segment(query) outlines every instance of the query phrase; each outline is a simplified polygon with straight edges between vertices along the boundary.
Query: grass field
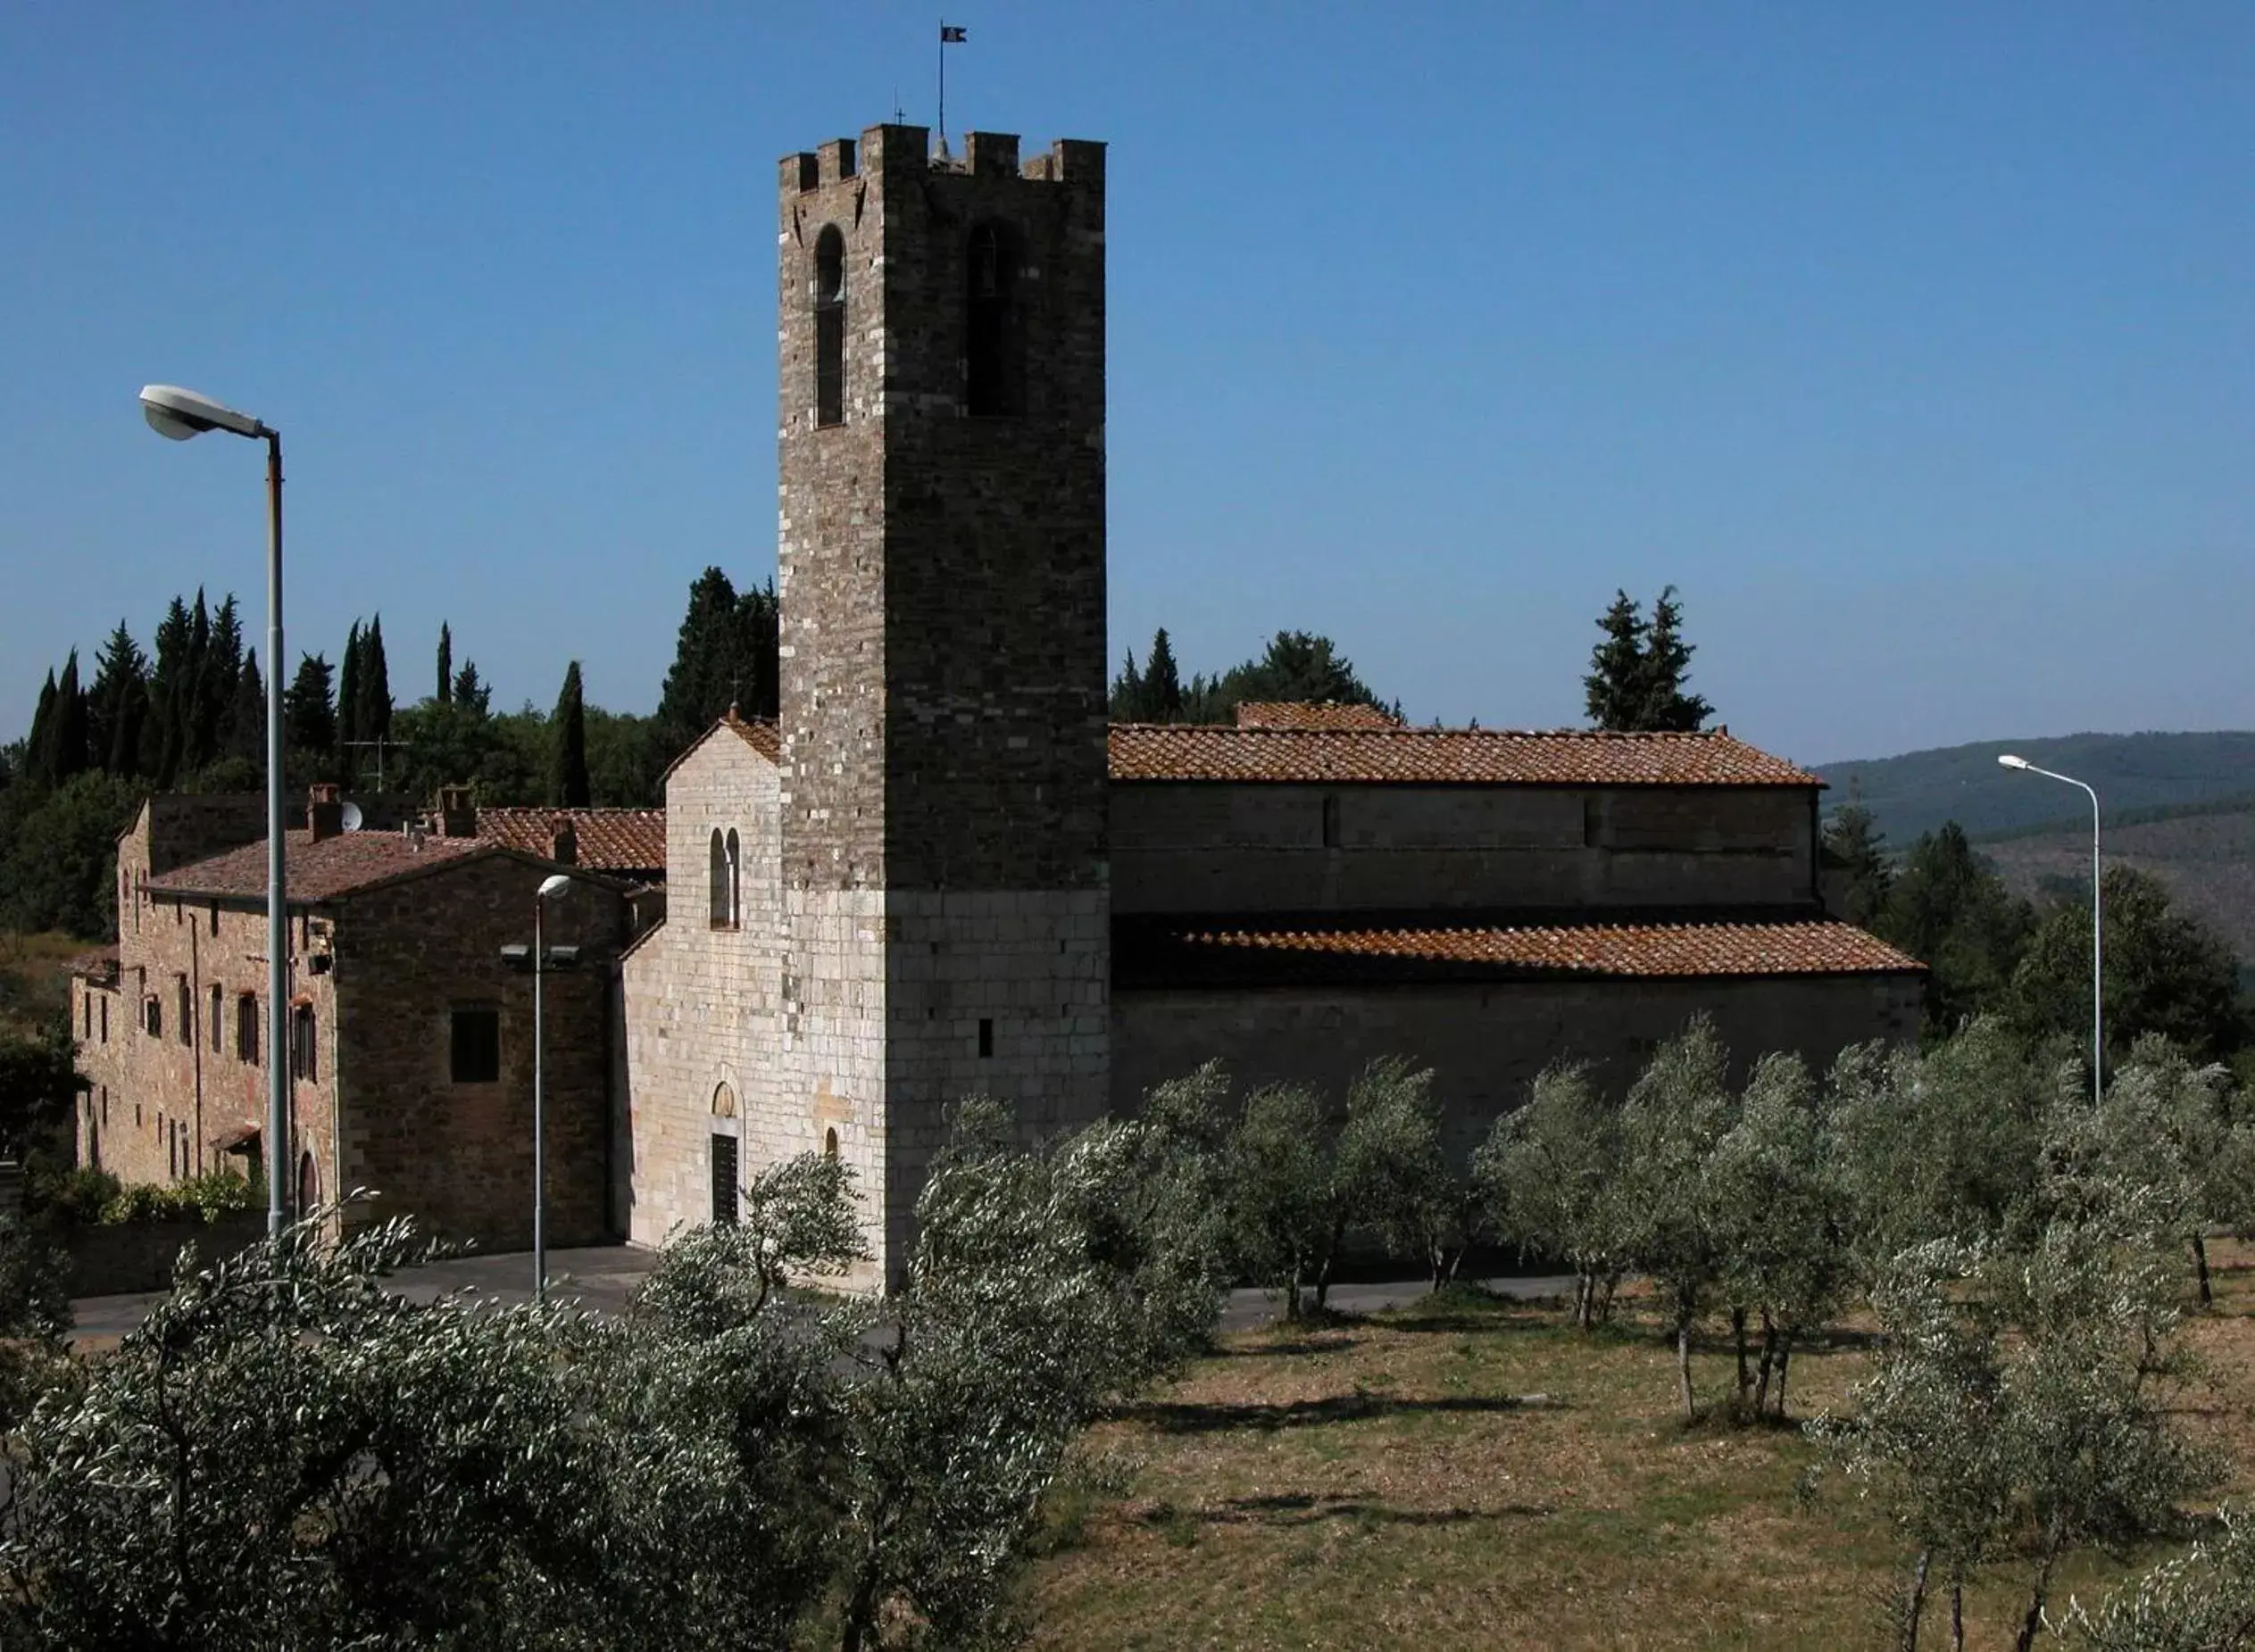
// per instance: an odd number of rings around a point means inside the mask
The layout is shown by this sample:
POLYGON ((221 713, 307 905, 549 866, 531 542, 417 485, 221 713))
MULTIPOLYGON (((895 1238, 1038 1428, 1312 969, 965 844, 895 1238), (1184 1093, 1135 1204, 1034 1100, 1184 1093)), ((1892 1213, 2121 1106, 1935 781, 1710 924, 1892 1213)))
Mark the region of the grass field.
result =
MULTIPOLYGON (((1886 1614, 1905 1567, 1884 1520, 1835 1475, 1802 1487, 1818 1452, 1793 1428, 1685 1427, 1676 1408, 1672 1351, 1637 1301, 1625 1300, 1614 1328, 1585 1337, 1565 1326, 1561 1309, 1466 1296, 1306 1332, 1281 1327, 1227 1339, 1220 1353, 1086 1440, 1079 1476, 1053 1501, 1053 1532, 1033 1582, 1038 1646, 1055 1648, 1861 1648, 1890 1645, 1886 1614)), ((2227 1495, 2255 1490, 2255 1254, 2224 1244, 2216 1309, 2187 1324, 2208 1374, 2184 1399, 2187 1427, 2231 1448, 2240 1467, 2227 1495)), ((1843 1404, 1866 1362, 1865 1340, 1851 1329, 1792 1364, 1794 1416, 1843 1404)), ((1968 1646, 2010 1646, 2024 1570, 2007 1565, 1968 1601, 1968 1646)), ((2093 1593, 2154 1556, 2078 1555, 2053 1591, 2093 1593)), ((1695 1365, 1703 1399, 1722 1399, 1730 1382, 1727 1349, 1713 1342, 1695 1365)), ((1926 1619, 1932 1643, 1947 1645, 1947 1600, 1926 1619)))

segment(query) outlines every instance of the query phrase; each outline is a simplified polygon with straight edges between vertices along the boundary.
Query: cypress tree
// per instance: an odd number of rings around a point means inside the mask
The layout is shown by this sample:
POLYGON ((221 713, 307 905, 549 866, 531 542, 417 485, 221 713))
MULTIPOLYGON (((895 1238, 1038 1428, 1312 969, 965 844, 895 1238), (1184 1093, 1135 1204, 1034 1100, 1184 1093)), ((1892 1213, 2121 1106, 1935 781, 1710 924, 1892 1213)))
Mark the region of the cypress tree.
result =
POLYGON ((474 660, 467 660, 454 677, 452 702, 473 718, 483 718, 489 712, 491 689, 482 682, 474 660))
POLYGON ((1652 618, 1647 632, 1643 662, 1643 707, 1640 726, 1650 731, 1692 732, 1700 729, 1714 710, 1705 698, 1685 692, 1693 645, 1681 641, 1681 606, 1676 600, 1676 587, 1670 584, 1655 602, 1652 618))
POLYGON ((363 634, 357 618, 351 625, 337 677, 335 770, 347 787, 354 784, 360 753, 354 743, 362 737, 359 724, 361 703, 359 690, 363 652, 363 634))
POLYGON ((332 688, 333 668, 321 654, 304 655, 285 699, 285 723, 288 745, 307 780, 332 773, 337 731, 332 688))
POLYGON ((1640 727, 1647 686, 1644 668, 1645 638, 1649 628, 1637 603, 1618 589, 1615 600, 1597 623, 1603 638, 1593 651, 1590 671, 1585 677, 1587 713, 1593 724, 1601 730, 1621 732, 1640 727))
POLYGON ((51 784, 54 777, 45 768, 46 754, 50 743, 50 733, 54 716, 58 690, 54 670, 50 668, 38 696, 29 733, 25 742, 24 759, 26 773, 51 784))
POLYGON ((711 566, 692 585, 686 613, 678 635, 676 658, 668 672, 655 720, 665 749, 673 752, 686 746, 732 704, 746 718, 773 718, 779 708, 779 607, 772 584, 738 594, 721 569, 711 566))
POLYGON ((586 807, 591 799, 586 748, 586 724, 580 663, 574 660, 569 665, 556 706, 550 720, 552 746, 551 756, 550 793, 553 801, 562 807, 586 807))
POLYGON ((1166 723, 1180 721, 1184 708, 1184 693, 1176 660, 1167 630, 1162 626, 1155 633, 1141 685, 1141 716, 1147 720, 1166 723))
POLYGON ((450 627, 443 621, 437 651, 437 685, 435 699, 441 705, 451 703, 453 682, 452 646, 450 627))
POLYGON ((170 713, 173 726, 168 735, 174 755, 174 772, 166 783, 170 785, 196 769, 208 756, 200 744, 199 697, 205 660, 211 647, 211 618, 204 589, 199 586, 191 616, 181 674, 171 701, 170 713))
POLYGON ((1144 675, 1138 667, 1133 650, 1125 652, 1122 666, 1111 682, 1108 695, 1108 716, 1114 722, 1131 723, 1147 721, 1144 708, 1144 675))
POLYGON ((263 773, 266 755, 265 692, 255 650, 247 650, 238 676, 229 722, 229 744, 224 755, 249 760, 263 773))
POLYGON ((37 768, 51 784, 61 784, 86 768, 87 758, 87 710, 80 685, 77 650, 71 650, 56 687, 37 757, 37 768))
POLYGON ((147 706, 147 663, 122 618, 97 658, 96 679, 89 694, 89 760, 114 776, 129 778, 138 773, 140 740, 147 706))
POLYGON ((162 789, 170 789, 180 768, 179 701, 192 683, 191 660, 193 626, 186 602, 176 593, 154 635, 154 662, 148 683, 147 703, 138 771, 162 789))
POLYGON ((192 768, 201 768, 215 760, 225 749, 235 691, 241 668, 244 643, 237 602, 230 593, 214 611, 198 670, 189 751, 192 768))
POLYGON ((379 613, 362 635, 355 722, 360 740, 381 742, 388 739, 394 707, 388 685, 388 676, 379 613))

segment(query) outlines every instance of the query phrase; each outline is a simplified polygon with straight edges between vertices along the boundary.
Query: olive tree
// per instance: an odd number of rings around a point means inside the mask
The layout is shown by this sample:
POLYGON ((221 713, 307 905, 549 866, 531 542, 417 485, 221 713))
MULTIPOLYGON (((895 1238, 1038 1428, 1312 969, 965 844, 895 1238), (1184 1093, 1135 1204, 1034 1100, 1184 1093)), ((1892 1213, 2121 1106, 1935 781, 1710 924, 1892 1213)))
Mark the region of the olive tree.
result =
POLYGON ((1901 1644, 1914 1648, 1934 1568, 1950 1589, 1956 1642, 1962 1645, 1962 1589, 1976 1571, 2011 1557, 2027 1567, 2017 1648, 2026 1652, 2040 1631, 2059 1560, 2079 1543, 2125 1539, 2166 1528, 2181 1499, 2213 1482, 2219 1465, 2173 1430, 2170 1402, 2189 1366, 2173 1341, 2177 1317, 2170 1268, 2129 1224, 2055 1219, 2025 1249, 1982 1249, 1936 1240, 1901 1254, 1884 1272, 1873 1299, 1885 1338, 1848 1418, 1822 1417, 1812 1425, 1851 1477, 1885 1506, 1913 1557, 1901 1644))
POLYGON ((1657 1285, 1677 1348, 1680 1396, 1686 1421, 1697 1416, 1691 1375, 1691 1331, 1706 1309, 1724 1273, 1726 1233, 1709 1188, 1709 1160, 1736 1120, 1736 1104, 1727 1087, 1727 1055, 1707 1019, 1699 1017, 1681 1034, 1661 1045, 1630 1088, 1620 1115, 1624 1166, 1619 1183, 1631 1262, 1657 1285))
POLYGON ((2201 1303, 2213 1300, 2204 1235, 2212 1225, 2243 1225, 2255 1211, 2250 1202, 2251 1138, 2248 1131, 2231 1123, 2230 1075, 2220 1065, 2196 1066, 2182 1050, 2157 1034, 2140 1039, 2098 1103, 2056 1108, 2047 1149, 2059 1196, 2077 1202, 2102 1197, 2110 1190, 2134 1190, 2139 1209, 2152 1224, 2153 1242, 2191 1255, 2201 1303))
POLYGON ((1704 1174, 1721 1256, 1721 1291, 1730 1307, 1735 1349, 1738 1409, 1743 1415, 1785 1415, 1787 1375, 1793 1351, 1843 1300, 1850 1281, 1845 1246, 1846 1200, 1814 1083, 1798 1056, 1774 1053, 1759 1062, 1740 1100, 1736 1119, 1710 1153, 1704 1174), (1759 1316, 1761 1340, 1758 1365, 1749 1367, 1749 1316, 1759 1316))
POLYGON ((697 1229, 671 1241, 627 1315, 607 1321, 555 1307, 496 1307, 456 1292, 418 1303, 391 1289, 387 1274, 435 1254, 400 1222, 359 1229, 328 1246, 317 1218, 206 1268, 182 1262, 171 1291, 111 1356, 51 1386, 8 1445, 7 1504, 0 1512, 0 1643, 61 1646, 733 1648, 979 1644, 1003 1635, 1039 1500, 1073 1434, 1105 1403, 1172 1366, 1211 1333, 1224 1274, 1212 1170, 1197 1132, 1157 1120, 1100 1124, 1038 1151, 1010 1147, 1006 1118, 975 1102, 924 1186, 906 1289, 889 1299, 810 1292, 862 1257, 851 1175, 811 1155, 763 1170, 743 1190, 741 1225, 697 1229))
POLYGON ((1416 1069, 1401 1058, 1382 1058, 1369 1064, 1349 1087, 1346 1118, 1336 1150, 1334 1220, 1366 1224, 1393 1255, 1413 1255, 1425 1266, 1435 1290, 1449 1283, 1474 1234, 1477 1212, 1469 1182, 1451 1165, 1444 1141, 1440 1105, 1432 1093, 1434 1072, 1416 1069))
POLYGON ((1302 1087, 1278 1085, 1261 1088, 1249 1096, 1225 1147, 1232 1229, 1241 1267, 1261 1285, 1283 1293, 1286 1318, 1296 1322, 1302 1315, 1304 1291, 1312 1286, 1320 1307, 1341 1232, 1336 1183, 1336 1141, 1325 1109, 1313 1092, 1302 1087))
POLYGON ((2163 1560, 2101 1599, 2093 1609, 2074 1599, 2054 1627, 2068 1641, 2102 1652, 2235 1652, 2255 1641, 2255 1521, 2243 1507, 2227 1507, 2218 1512, 2214 1531, 2194 1541, 2184 1554, 2163 1560))
POLYGON ((1620 1107, 1597 1092, 1584 1064, 1547 1067, 1535 1080, 1527 1104, 1500 1117, 1474 1158, 1473 1181, 1489 1222, 1500 1236, 1528 1254, 1564 1262, 1576 1274, 1574 1324, 1585 1330, 1606 1319, 1628 1256, 1628 1216, 1620 1188, 1623 1158, 1620 1107))
POLYGON ((2043 1146, 2053 1110, 2083 1080, 2079 1070, 2041 1050, 2034 1054, 2001 1019, 1983 1017, 1923 1052, 1874 1043, 1843 1051, 1831 1073, 1829 1110, 1837 1138, 1845 1191, 1852 1204, 1850 1228, 1860 1273, 1868 1280, 1904 1249, 1938 1240, 1987 1244, 2025 1225, 2034 1208, 2043 1174, 2043 1146))

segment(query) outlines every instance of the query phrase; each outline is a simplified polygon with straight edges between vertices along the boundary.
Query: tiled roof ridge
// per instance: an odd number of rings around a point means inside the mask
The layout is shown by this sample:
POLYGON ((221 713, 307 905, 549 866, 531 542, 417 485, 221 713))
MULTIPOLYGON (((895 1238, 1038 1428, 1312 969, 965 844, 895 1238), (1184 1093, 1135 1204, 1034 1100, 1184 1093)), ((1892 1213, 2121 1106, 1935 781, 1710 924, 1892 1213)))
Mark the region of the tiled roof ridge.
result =
POLYGON ((1555 972, 1612 975, 1746 975, 1911 973, 1925 970, 1918 961, 1867 932, 1837 919, 1796 916, 1770 919, 1640 921, 1634 918, 1544 925, 1447 924, 1360 928, 1348 925, 1258 927, 1241 924, 1207 930, 1188 925, 1176 933, 1175 941, 1188 947, 1307 957, 1483 965, 1555 972))
POLYGON ((1531 738, 1635 742, 1728 740, 1742 746, 1748 743, 1724 727, 1690 731, 1630 731, 1577 728, 1509 728, 1499 726, 1435 726, 1398 724, 1323 727, 1177 722, 1113 721, 1108 726, 1113 732, 1146 731, 1224 735, 1235 738, 1294 740, 1328 738, 1360 740, 1410 738, 1531 738))

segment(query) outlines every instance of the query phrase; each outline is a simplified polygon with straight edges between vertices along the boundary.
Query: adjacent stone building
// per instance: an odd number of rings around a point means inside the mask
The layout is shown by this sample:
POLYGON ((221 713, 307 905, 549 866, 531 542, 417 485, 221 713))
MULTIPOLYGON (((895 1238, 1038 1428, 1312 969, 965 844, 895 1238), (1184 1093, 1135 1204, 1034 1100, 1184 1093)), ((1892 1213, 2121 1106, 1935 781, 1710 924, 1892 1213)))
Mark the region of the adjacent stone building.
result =
POLYGON ((547 906, 547 942, 580 948, 580 967, 547 975, 548 1233, 555 1244, 595 1242, 618 1230, 611 1164, 617 1055, 610 984, 629 930, 626 896, 613 881, 477 838, 423 830, 345 832, 341 802, 322 788, 287 843, 291 1137, 276 1154, 263 1139, 268 1095, 266 851, 256 800, 153 799, 120 842, 120 943, 77 967, 71 1000, 86 1091, 79 1121, 79 1157, 131 1183, 164 1183, 223 1167, 258 1171, 279 1160, 297 1207, 309 1209, 357 1188, 375 1192, 350 1220, 411 1212, 431 1231, 495 1245, 526 1243, 530 1231, 531 976, 505 964, 502 948, 531 942, 534 893, 545 876, 562 869, 573 883, 547 906), (207 852, 230 836, 239 847, 207 852))

